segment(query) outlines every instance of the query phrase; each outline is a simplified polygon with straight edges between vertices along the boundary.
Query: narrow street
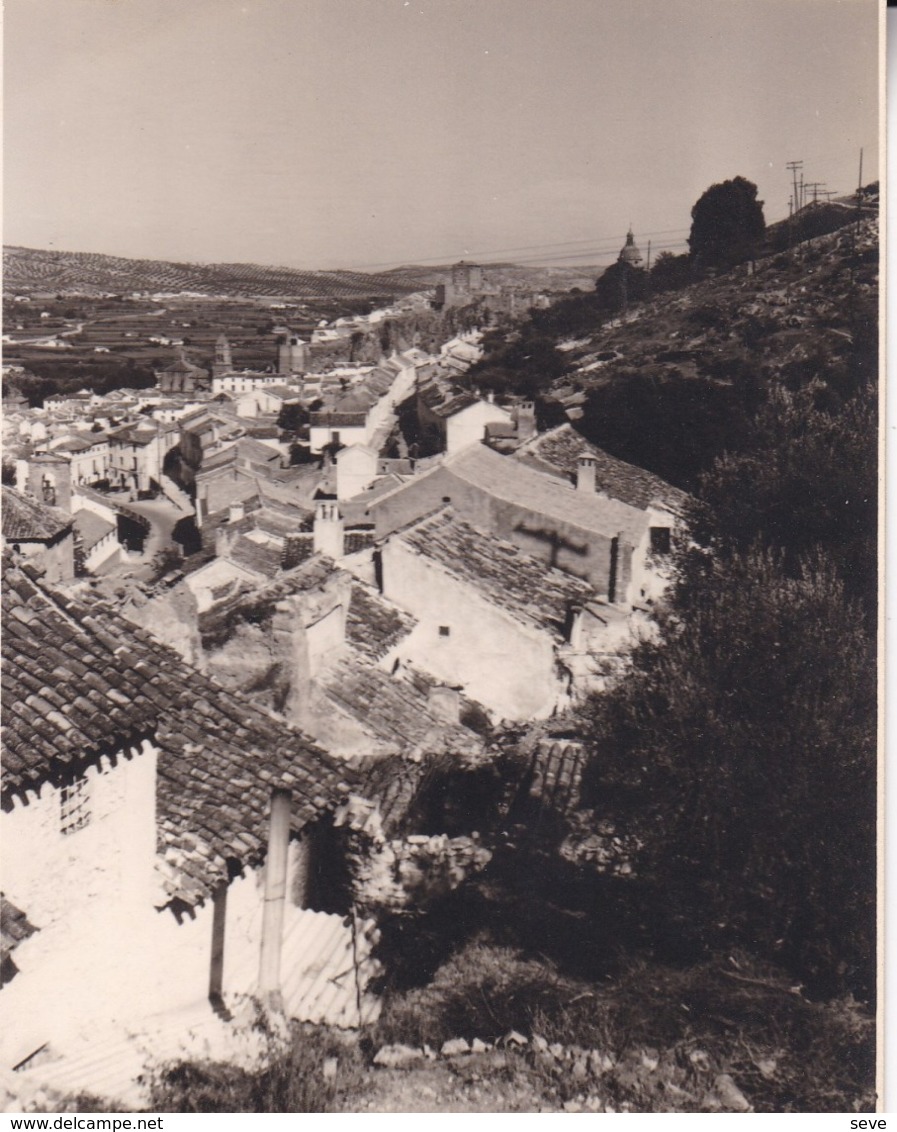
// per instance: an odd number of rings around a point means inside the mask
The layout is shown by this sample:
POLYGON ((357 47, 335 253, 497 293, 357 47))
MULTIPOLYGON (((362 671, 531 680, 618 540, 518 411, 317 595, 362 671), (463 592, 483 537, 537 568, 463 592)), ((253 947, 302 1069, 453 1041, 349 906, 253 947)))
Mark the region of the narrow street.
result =
POLYGON ((161 494, 157 499, 129 502, 127 507, 146 518, 152 525, 141 556, 128 556, 124 564, 128 572, 141 579, 149 578, 152 572, 152 560, 160 550, 177 545, 172 538, 173 529, 180 520, 189 516, 193 512, 182 510, 161 494))

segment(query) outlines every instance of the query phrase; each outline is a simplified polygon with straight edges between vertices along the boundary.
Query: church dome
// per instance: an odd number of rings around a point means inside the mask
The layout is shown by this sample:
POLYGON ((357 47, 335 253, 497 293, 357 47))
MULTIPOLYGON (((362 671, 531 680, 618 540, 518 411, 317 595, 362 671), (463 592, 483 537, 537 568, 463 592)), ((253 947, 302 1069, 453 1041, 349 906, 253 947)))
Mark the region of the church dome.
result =
POLYGON ((643 265, 643 258, 641 252, 634 242, 634 237, 631 227, 626 235, 626 242, 618 257, 618 262, 623 262, 635 267, 643 265))

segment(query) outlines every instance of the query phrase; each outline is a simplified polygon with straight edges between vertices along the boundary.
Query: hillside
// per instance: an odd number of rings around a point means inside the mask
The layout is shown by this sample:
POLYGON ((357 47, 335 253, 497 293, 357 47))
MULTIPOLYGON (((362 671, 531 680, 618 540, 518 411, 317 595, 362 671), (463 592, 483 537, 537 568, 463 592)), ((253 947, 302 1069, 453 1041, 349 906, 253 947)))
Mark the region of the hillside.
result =
POLYGON ((260 296, 307 298, 362 298, 370 296, 390 297, 416 290, 419 285, 395 275, 373 275, 349 271, 309 271, 252 264, 192 264, 142 259, 138 260, 91 253, 51 251, 18 247, 4 247, 4 289, 7 293, 56 292, 77 294, 128 293, 136 292, 165 293, 193 292, 204 295, 241 297, 260 296))
POLYGON ((595 443, 623 459, 647 468, 681 488, 694 492, 698 478, 724 450, 739 446, 740 432, 773 387, 796 390, 821 377, 834 395, 843 396, 875 375, 878 351, 878 221, 870 218, 757 261, 753 272, 745 265, 723 274, 631 304, 623 316, 602 309, 595 292, 565 299, 537 313, 518 330, 490 337, 488 354, 470 373, 470 381, 486 389, 541 397, 546 424, 569 418, 595 443))
MULTIPOLYGON (((201 295, 231 297, 289 297, 295 299, 361 299, 369 297, 389 298, 434 286, 445 278, 450 266, 424 267, 411 264, 373 274, 350 270, 312 271, 254 264, 195 264, 6 246, 4 250, 4 291, 8 293, 63 293, 80 295, 189 292, 201 295)), ((551 267, 496 264, 487 266, 488 279, 493 283, 537 290, 565 291, 575 287, 591 289, 600 267, 551 267)))

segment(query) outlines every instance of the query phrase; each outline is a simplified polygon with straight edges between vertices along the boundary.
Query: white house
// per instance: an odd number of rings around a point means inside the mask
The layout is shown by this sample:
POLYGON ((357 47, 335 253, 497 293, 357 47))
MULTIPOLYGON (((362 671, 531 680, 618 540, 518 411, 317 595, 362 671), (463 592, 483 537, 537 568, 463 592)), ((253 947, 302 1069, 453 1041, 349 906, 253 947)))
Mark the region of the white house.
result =
POLYGON ((399 648, 400 659, 424 670, 449 685, 458 686, 500 718, 519 720, 547 717, 569 703, 572 677, 558 662, 559 652, 568 646, 576 611, 595 596, 591 586, 523 553, 513 544, 476 530, 446 507, 390 535, 380 548, 383 595, 414 616, 418 623, 399 648))
POLYGON ((513 420, 512 412, 491 401, 478 399, 464 402, 448 411, 445 418, 446 442, 446 452, 452 454, 473 443, 480 442, 485 438, 487 425, 502 424, 511 425, 513 420))
POLYGON ((356 783, 354 773, 287 726, 183 663, 176 654, 98 604, 83 606, 46 588, 33 573, 6 560, 3 592, 5 644, 3 667, 4 747, 0 835, 3 849, 4 951, 0 1064, 7 1071, 42 1051, 41 1075, 50 1082, 65 1076, 69 1091, 91 1087, 90 1060, 77 1056, 96 1037, 125 1036, 151 1018, 202 1009, 211 1021, 213 1003, 237 1004, 240 995, 282 996, 288 1017, 354 1027, 377 1012, 363 982, 367 929, 339 893, 321 888, 315 864, 317 852, 335 853, 327 838, 330 816, 356 783), (5 938, 10 921, 22 929, 5 938))

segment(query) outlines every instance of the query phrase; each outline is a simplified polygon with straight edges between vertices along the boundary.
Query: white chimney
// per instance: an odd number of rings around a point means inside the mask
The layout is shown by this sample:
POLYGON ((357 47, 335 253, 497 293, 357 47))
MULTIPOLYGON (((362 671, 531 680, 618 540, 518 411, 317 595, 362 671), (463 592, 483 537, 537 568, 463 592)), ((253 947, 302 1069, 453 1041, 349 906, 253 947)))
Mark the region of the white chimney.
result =
POLYGON ((335 560, 342 558, 344 553, 344 524, 336 501, 321 500, 317 502, 313 527, 313 548, 315 553, 320 553, 335 560))
POLYGON ((576 489, 579 491, 586 491, 594 493, 596 489, 596 483, 597 463, 594 457, 586 456, 580 456, 578 460, 576 483, 576 489))

